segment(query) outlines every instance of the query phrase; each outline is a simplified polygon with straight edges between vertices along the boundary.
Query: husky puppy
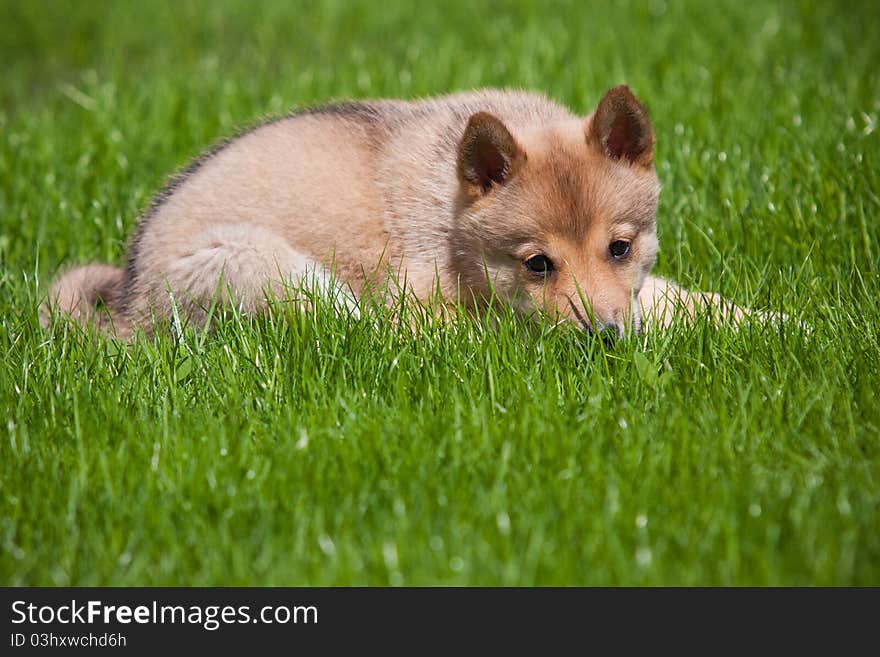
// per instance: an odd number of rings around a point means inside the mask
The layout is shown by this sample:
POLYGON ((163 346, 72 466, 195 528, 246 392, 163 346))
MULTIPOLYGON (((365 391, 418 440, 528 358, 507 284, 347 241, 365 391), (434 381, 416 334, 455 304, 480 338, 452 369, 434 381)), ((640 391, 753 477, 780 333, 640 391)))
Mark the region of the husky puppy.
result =
POLYGON ((131 240, 125 268, 95 263, 68 270, 52 286, 47 307, 127 338, 136 328, 150 332, 154 317, 170 317, 174 308, 192 322, 202 322, 221 288, 242 310, 256 312, 265 307, 267 293, 283 294, 284 286, 314 275, 329 289, 341 281, 353 299, 392 276, 406 281, 407 292, 425 301, 437 292, 478 312, 491 294, 523 313, 544 312, 556 321, 566 318, 594 331, 669 324, 678 308, 691 316, 700 305, 719 306, 721 313, 739 318, 746 311, 727 305, 715 295, 692 294, 649 274, 657 255, 656 214, 660 186, 653 164, 655 137, 646 111, 625 85, 608 90, 592 114, 582 118, 541 95, 516 91, 482 90, 411 102, 388 100, 336 104, 295 114, 259 126, 212 149, 171 180, 142 217, 131 240))

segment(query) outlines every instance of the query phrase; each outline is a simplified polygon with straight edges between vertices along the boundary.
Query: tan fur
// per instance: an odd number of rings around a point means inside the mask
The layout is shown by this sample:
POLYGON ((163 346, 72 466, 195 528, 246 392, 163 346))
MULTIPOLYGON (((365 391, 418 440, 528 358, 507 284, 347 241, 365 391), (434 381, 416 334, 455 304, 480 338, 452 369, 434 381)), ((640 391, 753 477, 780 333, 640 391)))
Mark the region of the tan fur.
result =
POLYGON ((150 331, 152 317, 169 317, 173 300, 186 318, 200 323, 219 289, 229 289, 232 301, 248 312, 262 309, 266 295, 313 272, 328 282, 331 271, 356 295, 392 274, 407 282, 408 290, 424 301, 436 290, 479 311, 491 290, 522 312, 541 311, 593 328, 639 326, 642 314, 666 326, 673 315, 655 307, 673 296, 692 312, 704 299, 648 276, 657 252, 655 217, 660 186, 653 168, 654 137, 645 111, 625 86, 606 93, 594 114, 582 119, 539 94, 486 90, 414 102, 386 101, 344 104, 301 113, 259 126, 208 154, 168 185, 141 220, 130 245, 126 270, 91 264, 64 274, 50 291, 49 310, 65 312, 82 322, 94 321, 97 298, 104 298, 116 333, 126 337, 135 327, 150 331), (534 255, 545 255, 555 264, 552 273, 538 276, 524 265, 534 255), (609 245, 617 239, 631 243, 630 253, 619 261, 609 255, 609 245))

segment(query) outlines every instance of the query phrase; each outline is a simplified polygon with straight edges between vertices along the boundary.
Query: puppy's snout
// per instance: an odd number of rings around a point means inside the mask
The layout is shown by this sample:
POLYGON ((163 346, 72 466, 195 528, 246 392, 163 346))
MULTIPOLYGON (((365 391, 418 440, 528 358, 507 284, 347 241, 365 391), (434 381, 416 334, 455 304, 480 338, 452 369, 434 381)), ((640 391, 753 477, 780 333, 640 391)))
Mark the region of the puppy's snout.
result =
POLYGON ((617 322, 604 322, 600 321, 596 318, 592 318, 570 299, 569 300, 574 320, 588 333, 600 336, 606 344, 624 336, 624 325, 617 322))

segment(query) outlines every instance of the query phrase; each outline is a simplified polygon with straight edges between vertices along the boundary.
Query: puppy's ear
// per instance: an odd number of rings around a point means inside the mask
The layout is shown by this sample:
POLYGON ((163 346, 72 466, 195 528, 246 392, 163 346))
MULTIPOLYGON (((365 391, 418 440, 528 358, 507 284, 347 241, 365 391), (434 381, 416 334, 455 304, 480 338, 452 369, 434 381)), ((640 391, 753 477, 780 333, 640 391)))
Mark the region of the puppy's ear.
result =
POLYGON ((493 115, 484 112, 480 112, 471 116, 458 147, 457 169, 459 177, 473 195, 478 196, 489 192, 494 185, 502 185, 509 181, 526 159, 525 153, 517 143, 504 124, 493 115))
POLYGON ((626 85, 621 85, 613 88, 604 95, 587 126, 587 141, 612 159, 625 161, 648 167, 652 164, 654 147, 654 134, 646 111, 626 85))

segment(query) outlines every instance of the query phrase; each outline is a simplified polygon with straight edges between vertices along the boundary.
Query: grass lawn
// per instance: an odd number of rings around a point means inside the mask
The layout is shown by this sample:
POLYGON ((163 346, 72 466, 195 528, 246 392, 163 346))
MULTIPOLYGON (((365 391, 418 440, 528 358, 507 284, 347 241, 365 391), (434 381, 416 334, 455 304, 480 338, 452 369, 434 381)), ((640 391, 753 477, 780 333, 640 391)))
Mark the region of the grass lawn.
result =
POLYGON ((491 3, 458 0, 417 8, 409 1, 328 1, 295 8, 287 2, 3 2, 0 11, 0 585, 880 584, 880 12, 875 3, 707 2, 491 3), (41 331, 37 308, 58 268, 87 261, 120 263, 137 216, 170 173, 217 140, 264 116, 335 98, 421 96, 480 86, 520 86, 544 91, 582 113, 590 112, 606 88, 626 81, 649 107, 658 139, 657 167, 664 186, 658 218, 661 252, 656 271, 695 288, 716 290, 745 305, 783 311, 812 326, 714 328, 704 323, 626 339, 610 348, 572 330, 528 329, 504 314, 493 331, 467 320, 413 335, 380 316, 378 327, 327 312, 223 319, 212 333, 123 344, 73 330, 41 331))

